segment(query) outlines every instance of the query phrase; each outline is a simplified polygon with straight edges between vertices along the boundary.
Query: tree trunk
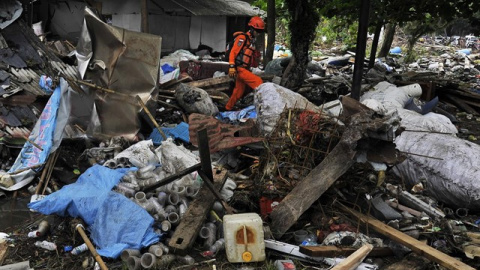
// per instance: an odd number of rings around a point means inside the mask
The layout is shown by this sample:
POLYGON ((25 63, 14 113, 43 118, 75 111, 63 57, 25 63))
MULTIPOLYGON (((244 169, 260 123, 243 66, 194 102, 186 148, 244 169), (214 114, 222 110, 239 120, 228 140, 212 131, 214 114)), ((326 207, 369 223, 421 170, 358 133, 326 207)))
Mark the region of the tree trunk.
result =
POLYGON ((393 42, 394 37, 395 33, 396 24, 392 24, 390 23, 386 25, 384 40, 382 44, 382 46, 378 55, 378 57, 385 57, 388 55, 391 45, 393 42))
POLYGON ((379 41, 379 37, 383 24, 384 23, 381 22, 377 23, 374 35, 374 40, 373 38, 372 44, 370 56, 369 60, 368 69, 374 68, 373 67, 375 62, 376 54, 378 46, 379 41))
POLYGON ((275 42, 276 33, 275 32, 276 27, 275 22, 276 18, 275 11, 275 0, 268 0, 267 7, 267 33, 268 37, 265 56, 264 57, 264 67, 273 59, 273 55, 275 42))
POLYGON ((293 90, 299 88, 303 83, 305 78, 308 61, 308 57, 309 47, 315 36, 315 31, 319 21, 319 16, 314 5, 318 4, 314 1, 306 1, 286 0, 287 7, 292 19, 289 24, 289 28, 291 35, 290 45, 292 53, 292 60, 283 75, 281 84, 287 88, 293 90))

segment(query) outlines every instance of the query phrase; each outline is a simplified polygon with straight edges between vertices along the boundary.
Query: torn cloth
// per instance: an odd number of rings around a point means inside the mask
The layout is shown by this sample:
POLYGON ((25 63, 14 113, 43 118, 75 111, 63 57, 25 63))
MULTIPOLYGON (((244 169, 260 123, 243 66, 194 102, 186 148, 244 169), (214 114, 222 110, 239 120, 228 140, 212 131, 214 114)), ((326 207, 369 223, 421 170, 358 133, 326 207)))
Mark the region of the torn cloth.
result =
POLYGON ((113 187, 117 185, 122 177, 128 169, 121 169, 113 170, 99 165, 95 165, 82 174, 75 183, 68 185, 46 197, 42 200, 33 202, 28 205, 29 208, 40 212, 45 215, 54 214, 64 216, 81 217, 89 227, 92 239, 97 247, 97 252, 102 256, 116 259, 125 248, 139 249, 159 241, 159 237, 154 232, 152 226, 154 220, 145 210, 121 194, 111 191, 113 187))

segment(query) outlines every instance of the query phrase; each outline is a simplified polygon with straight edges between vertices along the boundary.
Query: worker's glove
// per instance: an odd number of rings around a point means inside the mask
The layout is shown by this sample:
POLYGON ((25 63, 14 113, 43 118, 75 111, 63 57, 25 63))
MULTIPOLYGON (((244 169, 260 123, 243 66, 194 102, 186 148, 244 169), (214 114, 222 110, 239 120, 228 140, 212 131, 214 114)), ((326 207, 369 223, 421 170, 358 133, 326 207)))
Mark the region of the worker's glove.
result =
POLYGON ((229 77, 233 78, 236 77, 236 73, 237 73, 235 68, 232 64, 229 69, 229 74, 228 72, 229 77))

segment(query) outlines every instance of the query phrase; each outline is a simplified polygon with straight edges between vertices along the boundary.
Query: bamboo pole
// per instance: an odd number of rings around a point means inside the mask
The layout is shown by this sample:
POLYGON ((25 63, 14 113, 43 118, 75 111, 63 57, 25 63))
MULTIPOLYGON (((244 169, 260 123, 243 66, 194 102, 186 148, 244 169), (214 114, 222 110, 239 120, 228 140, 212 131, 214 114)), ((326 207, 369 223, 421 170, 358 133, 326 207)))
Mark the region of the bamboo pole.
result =
POLYGON ((92 254, 102 270, 108 270, 108 268, 103 261, 101 257, 97 252, 95 248, 87 236, 84 230, 84 228, 82 224, 77 224, 75 228, 79 233, 86 244, 91 253, 92 254))

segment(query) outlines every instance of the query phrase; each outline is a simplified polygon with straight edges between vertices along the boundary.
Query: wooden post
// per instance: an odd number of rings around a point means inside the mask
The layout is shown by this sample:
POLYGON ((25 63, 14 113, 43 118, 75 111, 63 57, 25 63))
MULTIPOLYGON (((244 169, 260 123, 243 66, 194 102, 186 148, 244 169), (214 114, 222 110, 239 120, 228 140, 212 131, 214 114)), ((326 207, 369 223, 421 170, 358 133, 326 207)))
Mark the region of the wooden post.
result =
POLYGON ((148 20, 148 15, 147 0, 141 0, 141 31, 144 33, 149 33, 148 20))

